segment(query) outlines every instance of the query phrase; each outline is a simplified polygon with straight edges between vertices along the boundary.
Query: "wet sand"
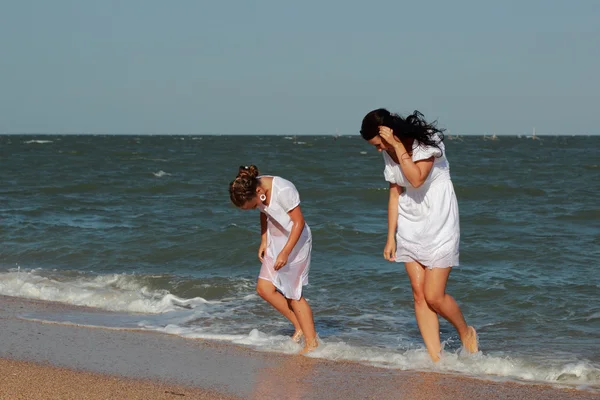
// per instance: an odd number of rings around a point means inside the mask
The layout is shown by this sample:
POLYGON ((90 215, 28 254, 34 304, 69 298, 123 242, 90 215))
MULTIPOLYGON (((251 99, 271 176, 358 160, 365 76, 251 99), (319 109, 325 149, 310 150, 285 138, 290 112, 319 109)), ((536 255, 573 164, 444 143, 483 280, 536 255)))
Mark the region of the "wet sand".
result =
POLYGON ((127 330, 113 330, 34 322, 18 318, 24 313, 71 312, 78 307, 0 296, 0 399, 203 399, 263 399, 267 398, 290 399, 416 399, 597 399, 600 394, 584 390, 564 389, 544 385, 491 381, 449 374, 402 371, 367 366, 351 362, 337 362, 306 357, 253 351, 236 345, 182 338, 164 334, 127 330))

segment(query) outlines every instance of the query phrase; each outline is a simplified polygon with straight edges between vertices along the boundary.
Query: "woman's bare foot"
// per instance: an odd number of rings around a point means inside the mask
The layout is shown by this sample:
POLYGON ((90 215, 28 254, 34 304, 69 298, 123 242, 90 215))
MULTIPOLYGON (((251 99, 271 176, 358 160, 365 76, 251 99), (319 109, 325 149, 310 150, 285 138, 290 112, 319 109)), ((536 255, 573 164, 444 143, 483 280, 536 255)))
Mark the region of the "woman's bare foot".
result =
POLYGON ((462 341, 464 349, 471 353, 474 353, 478 352, 478 341, 477 334, 475 330, 472 326, 469 326, 468 329, 467 337, 462 341))
POLYGON ((316 338, 311 341, 307 341, 304 348, 298 353, 301 355, 308 353, 315 350, 319 345, 319 343, 317 339, 316 338))
POLYGON ((299 343, 300 343, 304 335, 302 330, 299 329, 295 331, 291 338, 294 342, 299 343))

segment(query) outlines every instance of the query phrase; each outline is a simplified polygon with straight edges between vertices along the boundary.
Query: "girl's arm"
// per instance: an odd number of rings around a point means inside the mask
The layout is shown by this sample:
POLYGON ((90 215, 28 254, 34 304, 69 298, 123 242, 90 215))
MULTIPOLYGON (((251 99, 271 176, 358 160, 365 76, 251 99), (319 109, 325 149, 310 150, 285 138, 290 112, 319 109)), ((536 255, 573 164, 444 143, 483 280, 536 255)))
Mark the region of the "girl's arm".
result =
POLYGON ((259 212, 260 216, 261 236, 261 242, 267 243, 267 217, 265 213, 261 212, 260 213, 259 212))
POLYGON ((261 262, 263 262, 263 260, 265 253, 267 245, 267 217, 265 213, 261 212, 260 211, 260 215, 261 237, 261 243, 259 247, 258 253, 258 257, 261 262))
POLYGON ((287 262, 288 257, 291 252, 297 243, 303 231, 305 224, 305 222, 300 206, 298 206, 288 212, 293 224, 288 240, 286 244, 277 257, 274 267, 275 270, 278 270, 284 266, 287 262))

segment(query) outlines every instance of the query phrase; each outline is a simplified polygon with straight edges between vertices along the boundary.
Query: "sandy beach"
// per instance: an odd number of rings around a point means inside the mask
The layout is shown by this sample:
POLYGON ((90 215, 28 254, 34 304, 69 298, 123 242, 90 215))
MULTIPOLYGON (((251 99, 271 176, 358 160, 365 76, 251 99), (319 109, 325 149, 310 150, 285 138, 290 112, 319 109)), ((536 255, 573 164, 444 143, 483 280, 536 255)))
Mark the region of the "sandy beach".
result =
POLYGON ((197 388, 185 387, 156 381, 132 379, 55 367, 51 365, 5 359, 0 359, 0 399, 92 399, 176 399, 180 398, 232 400, 236 398, 197 388))
POLYGON ((0 296, 0 399, 170 399, 181 398, 204 399, 258 399, 269 398, 292 399, 568 399, 597 399, 599 394, 590 391, 558 388, 544 385, 482 380, 459 375, 402 371, 372 367, 350 362, 336 362, 305 357, 259 352, 230 344, 186 339, 164 334, 127 330, 113 330, 36 322, 22 319, 25 314, 73 310, 72 306, 0 296))

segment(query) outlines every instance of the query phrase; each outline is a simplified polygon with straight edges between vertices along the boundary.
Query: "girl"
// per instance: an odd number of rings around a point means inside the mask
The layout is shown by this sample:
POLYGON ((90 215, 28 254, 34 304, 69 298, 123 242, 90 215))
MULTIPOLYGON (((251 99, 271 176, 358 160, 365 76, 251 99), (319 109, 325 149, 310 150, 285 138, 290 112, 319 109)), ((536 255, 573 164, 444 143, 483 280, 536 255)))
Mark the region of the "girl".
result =
POLYGON ((260 212, 261 242, 258 252, 258 257, 262 264, 256 288, 259 295, 290 320, 295 329, 292 339, 298 343, 304 336, 305 346, 301 353, 309 352, 318 346, 314 324, 312 310, 302 294, 302 287, 308 284, 308 274, 311 260, 312 238, 310 229, 306 223, 300 208, 300 200, 299 193, 291 182, 276 176, 259 176, 257 166, 241 166, 238 175, 229 187, 230 198, 234 205, 245 210, 258 208, 260 212))
POLYGON ((384 258, 389 261, 404 262, 412 287, 416 320, 429 354, 433 361, 439 361, 441 349, 438 314, 455 326, 465 350, 473 353, 479 351, 475 329, 467 325, 458 304, 451 296, 445 293, 446 284, 452 267, 459 264, 459 244, 460 234, 458 205, 450 175, 449 164, 444 154, 443 131, 425 121, 422 114, 416 111, 405 119, 384 109, 378 109, 368 113, 362 121, 361 136, 381 152, 385 161, 384 177, 390 183, 388 211, 388 238, 383 253, 384 258))

